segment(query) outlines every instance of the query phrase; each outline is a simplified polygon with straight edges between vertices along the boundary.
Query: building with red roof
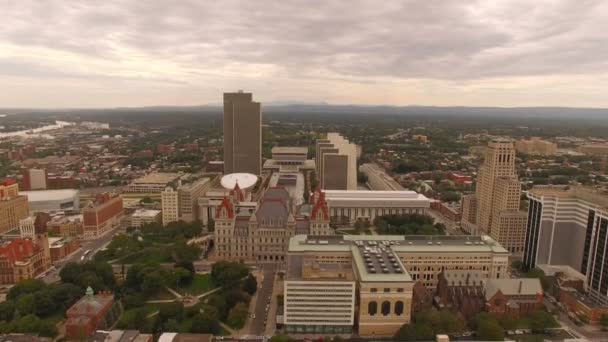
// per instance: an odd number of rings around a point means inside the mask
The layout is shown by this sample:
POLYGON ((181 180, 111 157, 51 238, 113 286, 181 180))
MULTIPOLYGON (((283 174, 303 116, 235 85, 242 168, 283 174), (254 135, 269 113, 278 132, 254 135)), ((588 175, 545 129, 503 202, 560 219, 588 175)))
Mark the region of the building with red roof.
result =
POLYGON ((67 310, 66 314, 67 318, 66 325, 66 335, 69 340, 78 340, 83 339, 94 334, 96 330, 109 328, 115 320, 115 316, 112 311, 114 304, 114 296, 108 292, 101 292, 95 295, 91 287, 88 287, 84 296, 67 310))
POLYGON ((44 249, 39 246, 29 239, 17 239, 10 241, 5 241, 0 244, 0 284, 13 284, 23 280, 33 278, 45 271, 45 260, 44 249))

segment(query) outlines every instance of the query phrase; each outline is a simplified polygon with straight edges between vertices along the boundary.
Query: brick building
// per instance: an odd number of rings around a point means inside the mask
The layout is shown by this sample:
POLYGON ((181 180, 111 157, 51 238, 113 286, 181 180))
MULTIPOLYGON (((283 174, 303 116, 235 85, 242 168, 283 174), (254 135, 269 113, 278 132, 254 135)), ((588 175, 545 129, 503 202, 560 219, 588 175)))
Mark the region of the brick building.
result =
POLYGON ((120 225, 120 220, 123 215, 123 202, 121 196, 117 194, 104 193, 102 194, 98 194, 94 202, 90 202, 83 210, 83 223, 84 239, 93 239, 120 225))
POLYGON ((111 326, 111 324, 115 319, 113 312, 114 296, 108 292, 101 292, 95 295, 91 287, 88 287, 84 296, 67 310, 66 314, 67 318, 66 325, 66 334, 69 340, 80 340, 92 335, 98 329, 104 329, 111 326))
POLYGON ((64 258, 70 254, 76 251, 80 246, 77 239, 69 237, 64 238, 51 238, 49 242, 49 247, 51 260, 53 263, 60 260, 64 258))
POLYGON ((486 311, 499 315, 512 315, 516 317, 520 317, 530 314, 543 307, 543 301, 544 295, 539 279, 533 278, 526 278, 512 279, 506 278, 504 279, 488 279, 484 286, 486 302, 486 311))

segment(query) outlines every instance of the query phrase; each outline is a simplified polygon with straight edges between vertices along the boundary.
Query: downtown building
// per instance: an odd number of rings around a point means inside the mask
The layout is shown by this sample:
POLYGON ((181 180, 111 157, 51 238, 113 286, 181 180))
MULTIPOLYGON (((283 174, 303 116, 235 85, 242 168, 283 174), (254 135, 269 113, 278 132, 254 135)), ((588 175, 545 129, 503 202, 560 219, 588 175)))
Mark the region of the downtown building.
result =
POLYGON ((474 198, 468 197, 463 203, 463 211, 468 214, 463 216, 463 227, 475 234, 488 234, 504 247, 514 254, 522 254, 524 249, 527 215, 525 211, 520 211, 521 195, 521 185, 517 177, 515 165, 515 150, 512 141, 501 139, 494 139, 488 143, 483 164, 479 169, 477 181, 476 193, 474 198), (470 222, 472 209, 472 205, 476 206, 475 222, 470 222))
POLYGON ((426 214, 430 206, 430 200, 425 196, 414 191, 407 190, 397 191, 350 190, 323 190, 317 189, 313 195, 313 200, 318 197, 319 192, 323 194, 329 208, 329 212, 332 222, 347 224, 362 221, 373 222, 376 217, 387 215, 422 214, 426 214))
POLYGON ((83 209, 83 239, 94 239, 105 234, 112 229, 118 227, 123 216, 123 201, 121 196, 117 194, 104 193, 97 195, 95 200, 88 203, 83 209))
POLYGON ((315 162, 317 175, 322 189, 333 190, 357 190, 357 162, 359 147, 355 144, 350 142, 338 133, 327 133, 326 139, 318 139, 316 142, 316 158, 315 162))
POLYGON ((223 139, 224 161, 224 174, 237 173, 249 173, 260 176, 262 167, 262 130, 261 126, 262 122, 261 103, 252 101, 252 93, 245 93, 241 91, 234 93, 224 93, 223 139))
POLYGON ((209 190, 211 182, 209 178, 199 178, 191 180, 186 179, 178 181, 176 189, 172 186, 167 186, 161 194, 162 224, 166 225, 172 222, 182 221, 189 222, 193 222, 199 219, 199 207, 198 200, 209 190))
POLYGON ((360 336, 393 336, 403 324, 411 323, 414 284, 419 283, 431 291, 436 289, 441 277, 449 285, 463 285, 465 281, 480 286, 490 279, 500 279, 507 278, 509 252, 488 236, 382 236, 360 235, 326 236, 296 235, 290 239, 287 257, 287 267, 284 285, 284 325, 287 333, 350 333, 356 330, 360 336))
POLYGON ((593 301, 601 305, 608 305, 608 194, 595 189, 579 186, 568 187, 552 186, 539 186, 530 190, 527 195, 529 199, 529 207, 524 258, 524 269, 530 269, 545 265, 562 266, 581 274, 584 279, 584 289, 593 301))
POLYGON ((27 218, 29 215, 29 210, 28 197, 24 195, 19 195, 19 188, 17 182, 11 179, 6 179, 0 183, 0 235, 19 227, 20 220, 27 218))

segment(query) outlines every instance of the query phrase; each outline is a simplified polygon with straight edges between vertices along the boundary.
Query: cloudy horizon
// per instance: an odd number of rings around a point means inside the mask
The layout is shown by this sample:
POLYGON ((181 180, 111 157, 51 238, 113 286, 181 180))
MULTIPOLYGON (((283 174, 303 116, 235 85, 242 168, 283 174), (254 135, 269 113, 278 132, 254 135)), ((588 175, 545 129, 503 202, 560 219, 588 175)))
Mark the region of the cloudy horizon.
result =
POLYGON ((0 0, 2 25, 0 33, 0 107, 49 108, 92 108, 154 106, 188 106, 220 103, 222 92, 240 89, 253 92, 256 100, 264 102, 302 102, 369 105, 491 106, 513 107, 534 106, 608 107, 608 2, 599 0, 396 1, 384 2, 369 0, 320 2, 296 1, 152 1, 57 2, 28 0, 20 1, 0 0))

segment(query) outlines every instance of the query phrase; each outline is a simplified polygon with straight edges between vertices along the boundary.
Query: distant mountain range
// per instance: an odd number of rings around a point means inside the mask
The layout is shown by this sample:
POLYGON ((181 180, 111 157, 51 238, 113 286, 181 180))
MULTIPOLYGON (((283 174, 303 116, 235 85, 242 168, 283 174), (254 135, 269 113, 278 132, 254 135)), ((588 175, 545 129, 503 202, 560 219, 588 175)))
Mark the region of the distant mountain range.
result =
MULTIPOLYGON (((263 103, 263 112, 268 113, 315 114, 324 113, 333 114, 374 115, 443 116, 459 116, 492 117, 509 116, 507 117, 554 118, 608 119, 608 108, 580 108, 558 107, 467 107, 463 106, 447 107, 425 106, 399 106, 332 105, 324 103, 291 103, 274 102, 270 103, 263 103)), ((38 113, 66 113, 89 114, 115 112, 131 112, 135 113, 150 112, 213 113, 222 113, 221 105, 212 104, 200 106, 162 106, 140 107, 124 107, 101 109, 36 109, 14 108, 0 108, 0 114, 38 113)))

